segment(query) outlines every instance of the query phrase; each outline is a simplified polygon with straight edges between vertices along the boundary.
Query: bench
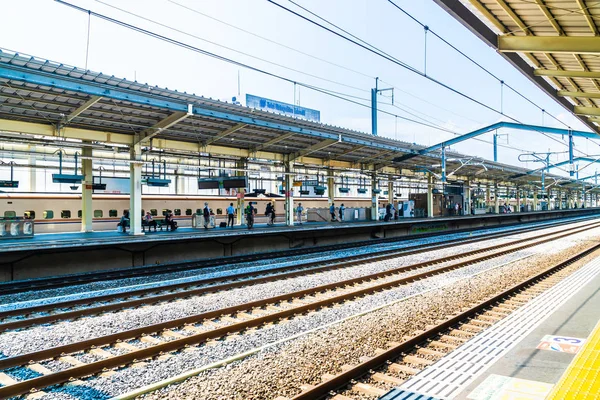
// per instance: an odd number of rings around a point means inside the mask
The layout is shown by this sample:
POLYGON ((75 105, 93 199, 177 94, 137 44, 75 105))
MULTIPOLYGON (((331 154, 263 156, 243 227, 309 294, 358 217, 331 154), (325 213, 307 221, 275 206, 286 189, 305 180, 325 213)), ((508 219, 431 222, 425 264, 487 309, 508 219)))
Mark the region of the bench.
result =
MULTIPOLYGON (((166 228, 168 232, 168 227, 166 223, 164 218, 156 218, 152 220, 156 222, 156 226, 158 229, 159 227, 162 232, 164 226, 166 228)), ((143 219, 142 220, 142 229, 145 233, 145 228, 148 227, 148 223, 145 218, 143 219)), ((147 231, 150 231, 150 227, 149 230, 147 231)))

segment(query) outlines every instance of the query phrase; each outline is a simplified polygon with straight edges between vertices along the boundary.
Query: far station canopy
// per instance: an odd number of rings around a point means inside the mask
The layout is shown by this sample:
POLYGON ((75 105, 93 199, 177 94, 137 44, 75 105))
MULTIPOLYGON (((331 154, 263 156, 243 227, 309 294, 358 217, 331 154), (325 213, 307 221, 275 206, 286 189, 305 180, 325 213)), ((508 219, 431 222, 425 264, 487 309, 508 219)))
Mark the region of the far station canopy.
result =
MULTIPOLYGON (((160 149, 171 149, 192 154, 204 153, 239 158, 269 159, 275 161, 292 161, 297 164, 376 171, 389 175, 440 171, 441 152, 418 153, 425 147, 330 125, 284 116, 174 90, 165 89, 28 56, 0 51, 0 140, 20 140, 14 133, 52 137, 56 140, 73 139, 109 145, 139 145, 160 149), (400 163, 393 160, 408 154, 414 155, 408 160, 400 163)), ((455 179, 472 179, 480 181, 504 182, 513 185, 539 185, 541 178, 540 171, 503 164, 446 150, 447 173, 455 179)), ((558 186, 581 188, 583 183, 547 173, 546 178, 555 179, 558 186)))

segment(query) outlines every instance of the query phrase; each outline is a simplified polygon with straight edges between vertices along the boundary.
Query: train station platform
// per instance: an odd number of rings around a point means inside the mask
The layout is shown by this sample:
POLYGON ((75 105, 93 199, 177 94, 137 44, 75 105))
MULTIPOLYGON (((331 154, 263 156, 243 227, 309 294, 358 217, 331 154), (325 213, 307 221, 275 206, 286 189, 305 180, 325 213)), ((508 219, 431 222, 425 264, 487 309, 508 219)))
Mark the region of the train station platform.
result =
POLYGON ((600 293, 600 257, 598 257, 496 324, 481 333, 381 398, 387 400, 440 400, 449 399, 494 400, 508 399, 535 400, 600 399, 600 293))
POLYGON ((582 217, 600 214, 600 208, 560 210, 506 214, 494 214, 426 219, 407 218, 388 222, 378 221, 343 223, 306 223, 294 226, 277 225, 270 227, 258 224, 251 231, 245 227, 205 229, 180 228, 174 232, 152 232, 137 236, 111 231, 81 233, 39 234, 27 239, 5 239, 0 241, 0 281, 9 281, 111 269, 128 268, 146 265, 192 261, 254 253, 285 250, 397 237, 413 237, 447 233, 470 229, 486 228, 570 217, 582 217))

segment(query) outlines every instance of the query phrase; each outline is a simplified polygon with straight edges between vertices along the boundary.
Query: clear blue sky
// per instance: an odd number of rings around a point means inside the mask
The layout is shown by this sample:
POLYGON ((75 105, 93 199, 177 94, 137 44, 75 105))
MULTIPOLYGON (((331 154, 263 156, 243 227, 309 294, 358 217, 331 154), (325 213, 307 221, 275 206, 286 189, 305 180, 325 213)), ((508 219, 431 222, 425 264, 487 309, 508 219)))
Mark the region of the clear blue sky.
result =
MULTIPOLYGON (((376 76, 383 80, 382 87, 395 86, 395 104, 432 123, 462 134, 497 121, 502 117, 423 78, 320 29, 284 11, 264 0, 128 0, 72 0, 72 3, 204 49, 298 81, 368 99, 376 76), (175 2, 256 34, 355 71, 337 67, 287 49, 217 22, 174 3, 175 2), (208 43, 201 38, 298 71, 293 71, 208 43), (177 32, 109 6, 114 6, 181 31, 177 32), (324 81, 300 72, 321 77, 324 81)), ((226 63, 91 17, 88 69, 159 86, 228 101, 238 94, 238 70, 241 78, 241 95, 247 93, 293 103, 295 85, 226 63)), ((3 22, 0 26, 1 47, 80 67, 85 67, 88 16, 50 0, 22 0, 3 3, 3 22)), ((296 0, 300 4, 421 71, 424 64, 424 29, 398 11, 386 0, 296 0)), ((581 123, 526 79, 492 49, 488 47, 430 0, 394 0, 399 5, 541 107, 575 129, 587 130, 581 123)), ((501 107, 499 83, 430 34, 427 41, 427 74, 497 109, 501 107)), ((303 106, 320 110, 322 122, 370 133, 370 110, 308 89, 296 89, 296 100, 303 106)), ((454 135, 380 113, 379 135, 425 145, 437 143, 454 135)), ((548 116, 542 119, 542 111, 505 89, 503 105, 504 112, 526 123, 564 127, 548 116)), ((566 151, 566 146, 535 133, 507 131, 509 145, 526 151, 566 151)), ((492 144, 470 141, 456 146, 454 150, 492 159, 492 144)), ((498 161, 535 168, 541 165, 518 163, 519 150, 501 148, 498 161)), ((577 138, 576 149, 587 154, 600 154, 599 143, 577 138)), ((414 119, 403 111, 386 104, 391 100, 380 96, 381 109, 414 119)), ((592 175, 596 169, 592 166, 581 172, 581 176, 592 175)), ((286 0, 275 0, 287 7, 296 8, 286 0)), ((567 155, 553 156, 553 161, 565 160, 567 155)), ((482 138, 492 141, 490 133, 482 138)))

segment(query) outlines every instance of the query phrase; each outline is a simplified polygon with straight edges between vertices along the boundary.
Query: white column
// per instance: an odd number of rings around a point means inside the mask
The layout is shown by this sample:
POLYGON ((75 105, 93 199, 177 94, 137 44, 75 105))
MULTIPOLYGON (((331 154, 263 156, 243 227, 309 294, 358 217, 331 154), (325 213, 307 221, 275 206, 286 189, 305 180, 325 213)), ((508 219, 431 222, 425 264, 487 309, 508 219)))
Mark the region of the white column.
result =
MULTIPOLYGON (((236 206, 237 206, 237 214, 236 219, 238 225, 243 225, 245 222, 244 214, 245 206, 245 188, 243 188, 238 191, 236 206)), ((246 163, 247 159, 243 158, 237 161, 237 165, 238 171, 236 171, 236 176, 243 176, 247 173, 244 171, 247 167, 246 163)), ((284 183, 286 182, 284 177, 284 183)))
POLYGON ((130 149, 130 157, 133 162, 130 165, 130 206, 129 210, 130 224, 130 235, 144 235, 141 224, 142 218, 141 214, 142 210, 142 191, 141 182, 142 168, 143 164, 141 160, 141 145, 134 145, 134 147, 130 149))
POLYGON ((292 165, 293 161, 285 161, 285 192, 285 202, 286 224, 288 226, 294 226, 294 214, 293 210, 294 206, 293 195, 293 176, 292 174, 293 170, 292 165))
POLYGON ((463 214, 466 215, 470 215, 471 211, 471 190, 470 183, 468 180, 465 184, 464 189, 464 197, 465 199, 463 207, 463 214))
POLYGON ((495 214, 499 214, 499 201, 500 203, 499 189, 497 183, 495 186, 495 190, 494 194, 495 196, 494 209, 495 214))
POLYGON ((427 217, 429 218, 433 218, 433 184, 434 180, 433 179, 433 175, 430 173, 428 173, 428 178, 427 183, 428 181, 427 190, 427 217))
MULTIPOLYGON (((36 164, 36 158, 35 154, 31 154, 29 157, 30 170, 29 171, 29 191, 32 192, 37 192, 37 169, 35 168, 36 164)), ((35 153, 36 149, 36 145, 29 145, 28 148, 31 153, 35 153)))
POLYGON ((93 218, 92 190, 93 180, 93 163, 91 159, 87 159, 87 157, 92 157, 93 152, 91 147, 82 147, 82 172, 84 176, 84 182, 82 182, 82 209, 81 232, 92 232, 93 228, 92 224, 93 218))
POLYGON ((328 170, 327 168, 327 184, 328 200, 328 204, 329 208, 334 202, 335 196, 335 178, 333 169, 329 168, 328 170))
POLYGON ((371 220, 373 221, 377 221, 378 217, 378 205, 377 194, 375 194, 373 190, 377 187, 377 173, 373 171, 372 175, 371 186, 372 203, 371 201, 371 220))
POLYGON ((533 211, 537 211, 538 209, 538 189, 534 189, 533 194, 533 211))
POLYGON ((388 182, 388 202, 393 205, 394 203, 394 192, 393 182, 390 177, 390 179, 388 182))
POLYGON ((175 185, 176 194, 180 195, 184 193, 185 191, 185 184, 184 169, 180 167, 177 167, 175 171, 175 185))
POLYGON ((489 212, 489 211, 491 207, 491 193, 490 186, 488 185, 486 185, 486 213, 489 212))
POLYGON ((520 212, 521 200, 521 191, 517 186, 515 195, 516 199, 516 203, 515 212, 520 212))

